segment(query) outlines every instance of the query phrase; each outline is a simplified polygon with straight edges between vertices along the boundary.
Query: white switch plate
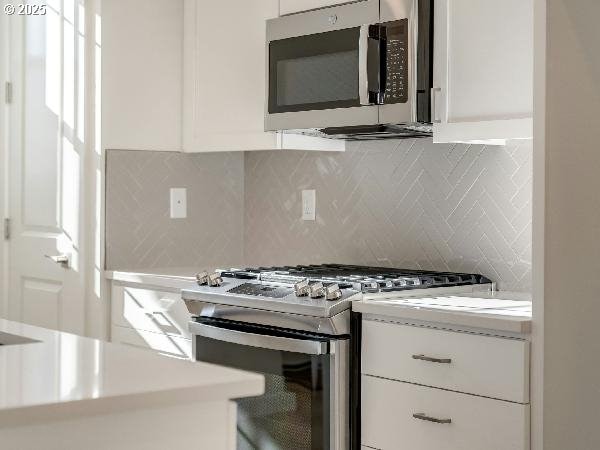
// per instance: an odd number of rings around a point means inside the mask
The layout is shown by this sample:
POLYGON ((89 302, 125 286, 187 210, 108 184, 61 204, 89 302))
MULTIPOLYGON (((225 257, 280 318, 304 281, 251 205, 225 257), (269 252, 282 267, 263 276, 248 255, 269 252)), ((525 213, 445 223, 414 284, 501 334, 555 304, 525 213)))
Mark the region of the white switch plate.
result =
POLYGON ((185 218, 187 217, 187 188, 170 188, 170 216, 172 219, 185 218))
POLYGON ((316 190, 302 190, 302 220, 309 221, 316 221, 316 190))

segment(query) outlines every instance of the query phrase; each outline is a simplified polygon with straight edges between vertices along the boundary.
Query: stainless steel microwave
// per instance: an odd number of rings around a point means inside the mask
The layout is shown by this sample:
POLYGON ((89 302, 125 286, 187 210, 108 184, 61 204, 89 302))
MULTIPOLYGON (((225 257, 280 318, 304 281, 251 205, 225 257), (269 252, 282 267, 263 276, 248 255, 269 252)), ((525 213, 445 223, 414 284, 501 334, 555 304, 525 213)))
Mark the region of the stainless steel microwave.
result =
POLYGON ((346 4, 288 15, 267 21, 267 51, 265 127, 267 131, 285 131, 336 138, 355 139, 393 138, 431 134, 431 104, 433 41, 433 0, 362 0, 346 4))

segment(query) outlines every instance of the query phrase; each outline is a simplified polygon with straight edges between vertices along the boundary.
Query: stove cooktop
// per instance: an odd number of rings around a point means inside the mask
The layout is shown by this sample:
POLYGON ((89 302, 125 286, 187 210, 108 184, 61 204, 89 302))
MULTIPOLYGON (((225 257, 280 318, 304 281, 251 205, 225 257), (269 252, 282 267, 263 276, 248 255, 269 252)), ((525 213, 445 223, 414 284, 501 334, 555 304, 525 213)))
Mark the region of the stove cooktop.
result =
POLYGON ((493 283, 483 275, 335 264, 282 266, 220 270, 215 273, 202 272, 197 276, 198 284, 197 288, 182 290, 182 297, 192 317, 209 317, 329 334, 346 334, 349 329, 351 302, 364 299, 412 297, 422 295, 471 292, 491 289, 493 283))
POLYGON ((491 283, 492 281, 481 275, 474 274, 443 272, 363 266, 334 264, 316 265, 279 266, 224 270, 220 271, 222 277, 240 279, 255 280, 294 284, 303 280, 307 280, 312 283, 319 282, 326 284, 337 283, 340 289, 351 288, 366 293, 403 291, 405 290, 470 285, 491 283))

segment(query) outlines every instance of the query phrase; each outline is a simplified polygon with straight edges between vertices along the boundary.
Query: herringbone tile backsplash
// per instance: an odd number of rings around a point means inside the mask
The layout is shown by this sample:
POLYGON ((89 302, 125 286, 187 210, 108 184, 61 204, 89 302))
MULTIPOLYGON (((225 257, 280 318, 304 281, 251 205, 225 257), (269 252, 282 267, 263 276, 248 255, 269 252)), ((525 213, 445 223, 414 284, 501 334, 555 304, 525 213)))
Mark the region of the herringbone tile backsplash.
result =
POLYGON ((532 150, 530 141, 516 141, 505 147, 457 144, 449 145, 432 144, 430 139, 377 141, 353 144, 352 148, 343 153, 300 152, 284 151, 247 152, 245 159, 245 262, 250 265, 338 262, 398 267, 481 273, 498 282, 501 289, 529 291, 531 284, 531 204, 532 150), (301 189, 317 189, 317 221, 311 222, 301 220, 301 189))
POLYGON ((106 197, 106 266, 110 269, 140 269, 170 267, 216 267, 241 264, 243 253, 242 231, 243 227, 243 203, 244 153, 207 153, 198 155, 166 152, 109 150, 107 154, 106 197), (187 187, 187 219, 169 219, 169 190, 173 187, 187 187))
POLYGON ((530 141, 516 141, 504 147, 456 144, 448 145, 432 144, 430 139, 358 142, 344 153, 322 152, 267 151, 239 153, 209 153, 194 155, 154 152, 109 151, 107 163, 107 267, 113 269, 196 266, 200 268, 247 265, 266 265, 332 262, 481 273, 498 282, 501 289, 529 291, 531 284, 531 207, 532 147, 530 141), (188 187, 188 219, 168 219, 169 187, 188 187), (317 221, 301 221, 301 189, 317 189, 317 221))

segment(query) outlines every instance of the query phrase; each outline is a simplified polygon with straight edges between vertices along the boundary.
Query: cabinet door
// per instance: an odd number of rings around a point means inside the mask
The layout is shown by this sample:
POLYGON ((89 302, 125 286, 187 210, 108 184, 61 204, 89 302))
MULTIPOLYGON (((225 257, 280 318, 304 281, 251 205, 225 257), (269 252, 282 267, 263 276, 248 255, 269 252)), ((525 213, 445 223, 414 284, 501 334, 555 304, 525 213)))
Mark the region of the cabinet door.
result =
POLYGON ((351 2, 353 0, 280 0, 280 15, 293 14, 302 11, 327 7, 351 2))
POLYGON ((435 26, 433 114, 434 142, 469 142, 526 138, 532 137, 533 82, 533 0, 436 0, 435 5, 435 26))
POLYGON ((185 0, 184 41, 183 149, 188 152, 277 149, 277 134, 264 132, 264 120, 266 53, 265 47, 266 33, 266 19, 278 17, 278 0, 246 0, 241 2, 229 0, 206 2, 195 0, 185 0))
POLYGON ((181 151, 182 93, 182 79, 183 0, 170 1, 158 0, 102 0, 102 42, 97 42, 98 50, 102 50, 102 139, 104 148, 114 149, 181 151))

